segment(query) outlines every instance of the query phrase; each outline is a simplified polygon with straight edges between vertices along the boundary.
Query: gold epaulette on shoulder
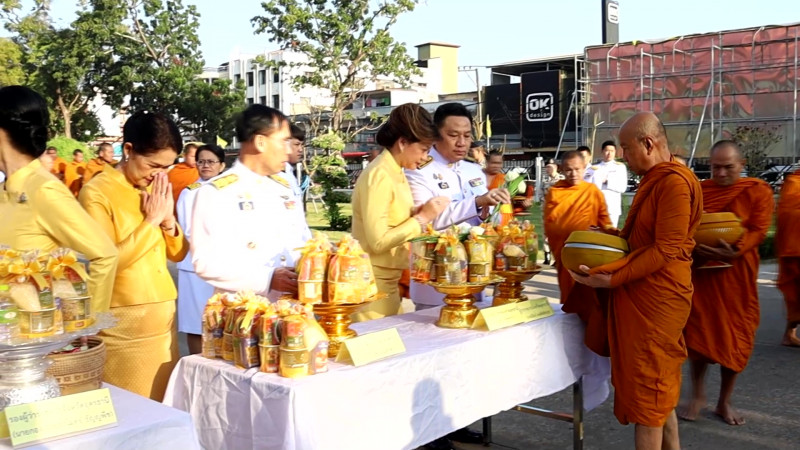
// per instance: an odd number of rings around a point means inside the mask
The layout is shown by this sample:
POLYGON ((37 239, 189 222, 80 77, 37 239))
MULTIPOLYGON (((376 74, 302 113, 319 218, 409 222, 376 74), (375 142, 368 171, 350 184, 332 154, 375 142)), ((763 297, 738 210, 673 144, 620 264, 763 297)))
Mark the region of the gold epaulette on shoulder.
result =
POLYGON ((198 182, 196 182, 187 186, 187 189, 192 190, 199 188, 202 184, 198 182))
POLYGON ((237 174, 230 174, 219 178, 211 182, 217 189, 221 189, 230 185, 236 182, 239 178, 237 174))
POLYGON ((290 188, 290 185, 288 181, 281 177, 277 175, 270 175, 269 178, 287 188, 290 188))
POLYGON ((593 165, 592 164, 591 169, 596 170, 600 167, 597 165, 593 165))
POLYGON ((429 165, 433 160, 433 158, 429 156, 427 160, 423 163, 419 165, 419 169, 421 169, 429 165))

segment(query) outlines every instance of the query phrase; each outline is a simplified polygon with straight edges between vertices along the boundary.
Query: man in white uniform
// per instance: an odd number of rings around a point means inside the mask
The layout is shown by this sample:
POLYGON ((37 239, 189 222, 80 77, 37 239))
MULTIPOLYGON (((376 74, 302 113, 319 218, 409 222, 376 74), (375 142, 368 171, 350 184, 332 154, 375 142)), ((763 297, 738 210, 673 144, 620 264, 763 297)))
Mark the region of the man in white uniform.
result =
MULTIPOLYGON (((451 198, 451 203, 437 218, 433 223, 435 229, 439 230, 462 223, 477 225, 489 214, 492 207, 500 203, 510 203, 510 195, 506 189, 496 189, 488 191, 485 175, 481 167, 477 164, 465 161, 472 141, 472 115, 466 107, 459 103, 446 103, 439 107, 434 114, 434 121, 441 135, 430 151, 430 159, 418 169, 405 171, 412 193, 415 205, 419 206, 436 196, 445 196, 451 198)), ((428 286, 411 281, 410 296, 418 310, 442 305, 444 296, 428 286)), ((448 435, 450 439, 462 442, 481 443, 482 434, 464 428, 448 435)), ((433 449, 448 448, 447 439, 443 438, 425 446, 433 449)))
POLYGON ((194 266, 197 274, 221 291, 249 290, 276 300, 284 293, 297 294, 297 275, 294 270, 299 248, 311 237, 303 212, 288 182, 278 174, 284 170, 288 159, 290 134, 289 121, 280 111, 259 104, 249 106, 236 121, 237 139, 242 143, 238 159, 229 170, 198 189, 193 215, 191 240, 194 266))
POLYGON ((605 141, 602 145, 603 160, 597 164, 588 167, 584 179, 596 185, 602 192, 605 198, 606 204, 612 225, 618 227, 618 221, 622 211, 621 204, 622 195, 627 189, 628 178, 626 166, 622 163, 615 161, 616 148, 614 141, 605 141))
POLYGON ((289 183, 291 188, 298 200, 299 205, 303 206, 302 193, 299 182, 296 176, 296 168, 302 159, 305 136, 305 131, 297 125, 292 123, 290 126, 291 137, 290 142, 290 151, 284 170, 280 175, 284 177, 289 183))

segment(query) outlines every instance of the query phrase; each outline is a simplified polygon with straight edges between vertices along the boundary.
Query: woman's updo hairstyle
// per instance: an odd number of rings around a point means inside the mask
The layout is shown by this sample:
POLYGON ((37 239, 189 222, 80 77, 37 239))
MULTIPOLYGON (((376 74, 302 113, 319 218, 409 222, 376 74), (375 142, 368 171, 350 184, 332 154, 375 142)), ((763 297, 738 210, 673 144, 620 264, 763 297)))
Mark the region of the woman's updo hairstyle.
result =
POLYGON ((49 114, 46 102, 38 93, 26 87, 17 85, 0 88, 0 128, 6 132, 14 146, 21 152, 37 159, 45 150, 48 137, 49 114))
POLYGON ((428 144, 432 144, 439 136, 438 130, 429 112, 417 104, 412 103, 408 103, 399 106, 392 111, 389 116, 387 122, 382 125, 377 134, 376 138, 376 142, 383 147, 389 149, 402 137, 411 143, 422 142, 428 144))
POLYGON ((131 144, 133 153, 143 156, 153 154, 165 149, 173 149, 177 154, 181 152, 183 145, 180 131, 174 121, 160 113, 153 113, 140 111, 133 114, 125 123, 123 127, 123 142, 131 144))

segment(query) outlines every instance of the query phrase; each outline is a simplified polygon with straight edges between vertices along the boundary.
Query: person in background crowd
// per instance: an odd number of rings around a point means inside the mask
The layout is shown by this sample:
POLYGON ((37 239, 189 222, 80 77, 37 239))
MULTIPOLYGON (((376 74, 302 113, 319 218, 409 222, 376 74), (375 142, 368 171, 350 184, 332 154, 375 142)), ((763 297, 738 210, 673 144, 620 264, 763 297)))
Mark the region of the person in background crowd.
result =
MULTIPOLYGON (((582 157, 587 168, 591 165, 592 161, 592 153, 591 149, 587 146, 581 145, 576 150, 582 157)), ((588 178, 591 174, 588 172, 584 174, 584 176, 586 181, 589 181, 588 178)))
POLYGON ((258 104, 249 106, 236 120, 236 134, 242 148, 232 168, 198 189, 192 219, 192 242, 193 264, 198 275, 221 292, 250 291, 276 300, 286 293, 293 295, 297 294, 297 274, 294 269, 300 250, 311 237, 302 208, 298 205, 288 182, 279 175, 284 170, 290 151, 291 134, 288 119, 278 110, 258 104))
MULTIPOLYGON (((427 162, 419 166, 419 169, 405 171, 416 207, 423 205, 433 198, 441 196, 450 198, 451 202, 433 222, 433 226, 437 231, 463 222, 478 226, 489 214, 494 205, 511 202, 509 192, 505 189, 488 190, 485 175, 477 164, 465 162, 472 139, 473 120, 470 111, 461 103, 447 103, 438 107, 434 114, 434 122, 438 130, 439 137, 432 148, 427 162)), ((429 286, 420 284, 412 281, 410 292, 417 309, 424 309, 442 305, 444 296, 429 286)), ((479 443, 483 440, 482 434, 463 428, 447 436, 455 441, 479 443)), ((438 442, 445 446, 451 444, 445 440, 438 442)))
POLYGON ((86 168, 86 163, 84 162, 83 153, 79 148, 73 151, 73 161, 67 163, 64 172, 64 182, 73 194, 76 198, 77 197, 83 185, 83 178, 86 168))
POLYGON ((183 154, 184 160, 174 165, 168 172, 168 179, 172 187, 173 198, 176 204, 181 191, 198 179, 199 175, 196 163, 196 152, 198 147, 196 143, 189 143, 184 146, 183 154))
MULTIPOLYGON (((482 142, 476 141, 471 143, 469 151, 467 156, 465 160, 479 165, 479 166, 485 170, 487 165, 487 156, 482 142)), ((489 152, 490 154, 495 152, 494 150, 489 152)))
POLYGON ((94 176, 104 170, 108 166, 114 166, 114 153, 113 146, 109 143, 103 143, 98 146, 97 153, 97 157, 90 160, 87 164, 83 179, 84 184, 88 183, 94 176))
POLYGON ((46 253, 62 247, 69 248, 83 255, 89 262, 88 290, 92 298, 91 305, 92 311, 103 312, 109 309, 117 262, 118 252, 109 238, 103 234, 96 232, 96 224, 75 199, 66 186, 43 167, 39 157, 43 154, 48 133, 49 113, 45 100, 37 93, 27 87, 17 86, 0 87, 0 171, 8 177, 0 186, 0 218, 0 242, 18 250, 38 249, 46 253))
POLYGON ((677 154, 673 154, 674 161, 687 167, 688 167, 688 164, 686 158, 682 156, 677 154))
POLYGON ((505 179, 505 175, 503 172, 503 154, 499 150, 490 152, 486 161, 486 167, 484 170, 488 184, 488 189, 498 189, 503 186, 505 179))
MULTIPOLYGON (((542 191, 541 198, 542 202, 546 197, 551 187, 565 178, 558 171, 558 166, 552 158, 547 160, 545 167, 545 172, 542 178, 542 191)), ((543 247, 544 259, 543 264, 548 265, 555 264, 555 258, 552 254, 548 239, 545 233, 544 238, 543 247)), ((542 208, 542 214, 544 214, 544 208, 542 208)))
POLYGON ((58 155, 56 147, 51 146, 46 149, 45 153, 52 161, 52 169, 49 169, 51 173, 57 177, 58 179, 63 181, 64 176, 64 172, 66 169, 67 162, 58 155))
POLYGON ((304 209, 303 194, 298 180, 296 176, 296 171, 297 165, 301 162, 303 158, 305 135, 305 131, 297 125, 292 123, 290 126, 291 137, 290 144, 290 152, 284 170, 281 174, 289 183, 297 201, 299 206, 304 209))
POLYGON ((602 143, 601 150, 604 159, 597 164, 590 166, 586 173, 586 179, 597 186, 602 191, 611 220, 612 226, 617 227, 622 210, 622 195, 627 189, 628 174, 625 165, 619 162, 615 161, 616 149, 614 141, 606 141, 602 143))
POLYGON ((680 395, 681 367, 687 356, 683 333, 690 312, 693 289, 691 279, 692 252, 695 246, 693 236, 700 222, 703 204, 700 184, 690 170, 672 160, 664 126, 653 113, 638 113, 626 121, 620 129, 619 139, 625 160, 632 171, 643 177, 620 236, 628 241, 632 253, 620 260, 591 269, 583 265, 581 274, 571 272, 577 281, 595 288, 611 288, 612 299, 609 303, 608 320, 612 383, 615 389, 614 413, 621 424, 635 423, 635 446, 637 450, 680 449, 676 409, 680 395))
POLYGON ((375 140, 386 149, 363 173, 356 183, 353 194, 353 234, 370 257, 379 291, 388 294, 386 298, 374 302, 353 315, 354 320, 363 321, 398 314, 401 303, 398 286, 402 273, 409 265, 409 240, 421 234, 425 226, 430 223, 446 208, 450 201, 447 197, 434 197, 418 208, 414 208, 412 195, 403 169, 414 170, 427 160, 429 149, 439 134, 429 113, 419 105, 408 103, 395 108, 378 132, 375 140))
POLYGON ((777 230, 775 242, 779 264, 779 270, 777 284, 783 295, 786 308, 787 319, 781 345, 800 348, 800 339, 797 335, 797 329, 800 324, 800 170, 785 177, 784 181, 781 187, 777 211, 777 230))
POLYGON ((174 215, 173 195, 165 170, 174 162, 181 147, 181 135, 174 122, 163 114, 136 112, 125 122, 123 129, 123 146, 124 160, 114 169, 105 170, 93 178, 81 191, 79 200, 101 230, 116 243, 120 258, 113 290, 111 310, 118 321, 117 325, 100 333, 107 348, 107 358, 104 369, 103 381, 161 402, 171 372, 178 358, 175 319, 177 291, 167 268, 167 259, 176 262, 181 261, 190 248, 174 215))
POLYGON ((692 367, 691 376, 693 392, 691 401, 680 414, 682 419, 695 420, 700 410, 706 406, 705 373, 709 363, 719 364, 721 376, 720 393, 715 413, 730 425, 744 425, 744 417, 730 405, 737 375, 744 370, 754 347, 755 334, 759 324, 760 312, 758 292, 759 246, 764 240, 771 225, 774 203, 772 188, 764 181, 757 178, 740 178, 745 162, 739 146, 734 141, 724 140, 715 143, 710 152, 712 179, 701 182, 704 212, 709 213, 731 212, 741 219, 746 233, 732 246, 723 241, 713 247, 700 244, 694 250, 695 262, 692 282, 694 289, 691 311, 684 333, 692 367), (702 269, 704 262, 727 262, 731 267, 713 270, 702 269))
MULTIPOLYGON (((192 255, 190 251, 183 260, 177 264, 178 272, 178 331, 187 334, 187 342, 190 354, 196 354, 202 352, 202 314, 207 301, 214 294, 214 288, 195 273, 192 263, 192 255)), ((207 144, 199 147, 196 153, 196 163, 199 174, 199 179, 185 188, 180 195, 176 207, 178 223, 183 230, 187 240, 191 240, 191 223, 195 198, 199 188, 221 173, 224 168, 225 154, 223 149, 216 145, 207 144)))
POLYGON ((603 196, 599 189, 591 183, 584 181, 584 171, 583 158, 577 151, 569 151, 563 154, 562 169, 565 179, 552 186, 547 195, 544 207, 544 233, 553 252, 556 256, 555 261, 560 297, 564 312, 577 313, 583 322, 587 324, 586 335, 586 343, 589 348, 601 355, 607 356, 605 332, 603 313, 605 309, 605 301, 601 302, 593 289, 576 283, 561 262, 561 252, 569 235, 575 231, 584 231, 597 228, 606 229, 614 228, 608 214, 603 196))
POLYGON ((50 173, 54 173, 55 165, 55 156, 48 154, 47 150, 46 151, 41 153, 38 158, 40 162, 42 167, 50 173))

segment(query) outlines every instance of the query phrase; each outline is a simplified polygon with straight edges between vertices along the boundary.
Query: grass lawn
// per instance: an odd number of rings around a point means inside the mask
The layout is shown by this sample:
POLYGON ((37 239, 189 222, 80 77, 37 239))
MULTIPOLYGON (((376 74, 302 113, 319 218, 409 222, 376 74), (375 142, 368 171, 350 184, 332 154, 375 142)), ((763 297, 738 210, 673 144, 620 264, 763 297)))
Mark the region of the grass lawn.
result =
MULTIPOLYGON (((307 222, 312 231, 320 231, 325 233, 333 241, 338 241, 347 232, 327 230, 329 223, 324 213, 324 209, 320 202, 317 205, 317 212, 314 211, 314 207, 312 203, 306 203, 306 216, 307 222)), ((348 216, 352 216, 352 206, 348 203, 339 203, 343 215, 348 216)))

